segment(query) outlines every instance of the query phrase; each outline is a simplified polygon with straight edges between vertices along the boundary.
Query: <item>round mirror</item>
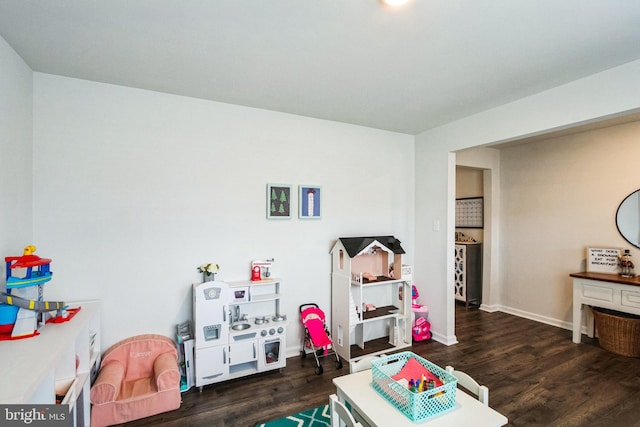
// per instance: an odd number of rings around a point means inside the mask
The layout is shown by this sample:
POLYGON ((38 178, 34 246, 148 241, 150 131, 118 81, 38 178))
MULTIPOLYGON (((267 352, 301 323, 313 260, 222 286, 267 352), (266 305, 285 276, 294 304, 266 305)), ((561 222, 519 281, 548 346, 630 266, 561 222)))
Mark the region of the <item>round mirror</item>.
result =
POLYGON ((640 190, 636 190, 624 199, 618 208, 616 215, 616 224, 620 233, 629 243, 638 248, 640 248, 640 190))

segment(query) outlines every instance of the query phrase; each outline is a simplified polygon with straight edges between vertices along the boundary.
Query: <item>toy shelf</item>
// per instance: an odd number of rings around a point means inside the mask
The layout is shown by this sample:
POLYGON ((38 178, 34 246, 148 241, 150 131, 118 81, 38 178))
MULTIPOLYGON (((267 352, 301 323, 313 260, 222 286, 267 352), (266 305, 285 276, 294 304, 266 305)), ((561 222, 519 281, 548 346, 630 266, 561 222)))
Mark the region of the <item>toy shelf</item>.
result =
POLYGON ((272 293, 274 294, 268 294, 256 296, 253 296, 251 300, 249 301, 239 301, 233 302, 233 304, 240 305, 245 304, 249 304, 258 302, 271 301, 278 300, 281 298, 281 294, 277 293, 272 293))
POLYGON ((379 307, 374 310, 365 311, 363 317, 362 322, 365 322, 375 320, 379 320, 387 318, 394 317, 398 316, 399 308, 393 305, 389 305, 387 306, 379 307))
POLYGON ((383 276, 379 276, 384 278, 384 280, 368 280, 363 278, 362 282, 355 280, 351 280, 351 284, 354 286, 362 286, 367 287, 381 285, 386 285, 392 283, 398 283, 403 282, 406 280, 400 279, 387 278, 383 276))
POLYGON ((40 327, 36 336, 17 340, 0 341, 0 353, 8 363, 0 365, 0 375, 3 379, 4 386, 0 386, 0 402, 7 404, 56 404, 56 398, 63 404, 68 404, 71 424, 79 426, 89 426, 91 409, 89 397, 90 387, 100 363, 100 305, 98 301, 69 302, 69 307, 80 307, 79 311, 68 321, 60 323, 48 323, 40 327))

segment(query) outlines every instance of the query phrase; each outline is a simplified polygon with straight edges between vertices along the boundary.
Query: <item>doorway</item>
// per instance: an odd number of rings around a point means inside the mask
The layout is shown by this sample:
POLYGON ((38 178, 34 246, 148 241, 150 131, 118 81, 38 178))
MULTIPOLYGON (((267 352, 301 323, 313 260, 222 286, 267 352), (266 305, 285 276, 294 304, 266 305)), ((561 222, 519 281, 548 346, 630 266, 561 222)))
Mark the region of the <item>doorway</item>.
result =
POLYGON ((483 279, 482 274, 483 269, 482 260, 484 233, 484 170, 479 168, 462 166, 456 166, 456 195, 454 277, 454 293, 456 305, 468 308, 481 306, 482 300, 483 279))
MULTIPOLYGON (((496 149, 483 147, 462 150, 455 153, 455 195, 451 194, 450 197, 461 198, 482 197, 483 217, 482 227, 476 228, 455 228, 455 231, 462 233, 450 237, 455 240, 467 237, 482 244, 481 276, 479 280, 482 286, 480 309, 490 312, 498 311, 499 278, 498 269, 499 253, 498 255, 499 239, 498 230, 500 194, 500 152, 496 149)), ((451 311, 454 315, 460 301, 454 299, 454 306, 451 311)), ((455 292, 455 285, 451 288, 451 292, 455 292)))

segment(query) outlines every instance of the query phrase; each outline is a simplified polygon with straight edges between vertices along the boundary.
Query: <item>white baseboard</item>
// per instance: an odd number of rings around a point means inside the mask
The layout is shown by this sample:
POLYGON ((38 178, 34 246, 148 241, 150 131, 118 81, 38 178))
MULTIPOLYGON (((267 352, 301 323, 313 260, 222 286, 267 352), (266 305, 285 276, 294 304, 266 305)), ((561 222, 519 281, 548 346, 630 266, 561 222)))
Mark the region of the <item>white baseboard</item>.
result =
POLYGON ((432 339, 443 344, 448 346, 453 345, 458 343, 457 337, 455 335, 449 336, 448 337, 444 335, 438 333, 431 330, 432 335, 432 339))
POLYGON ((496 304, 491 305, 481 304, 480 306, 480 310, 481 310, 491 313, 495 312, 500 311, 500 306, 496 304))
POLYGON ((498 305, 495 311, 499 311, 516 316, 524 318, 545 324, 557 327, 564 329, 571 330, 573 325, 572 323, 548 317, 518 309, 506 306, 498 305))

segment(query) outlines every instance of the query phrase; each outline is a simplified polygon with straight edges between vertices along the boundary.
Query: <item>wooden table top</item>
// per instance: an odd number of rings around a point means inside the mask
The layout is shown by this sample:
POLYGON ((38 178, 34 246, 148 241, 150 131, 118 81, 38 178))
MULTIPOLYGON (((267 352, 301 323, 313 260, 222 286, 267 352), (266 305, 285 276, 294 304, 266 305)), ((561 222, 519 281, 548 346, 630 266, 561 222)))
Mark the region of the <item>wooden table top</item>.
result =
POLYGON ((621 284, 630 285, 640 286, 640 276, 630 277, 624 277, 618 274, 608 273, 584 272, 570 274, 570 277, 586 279, 599 281, 612 282, 621 284))

